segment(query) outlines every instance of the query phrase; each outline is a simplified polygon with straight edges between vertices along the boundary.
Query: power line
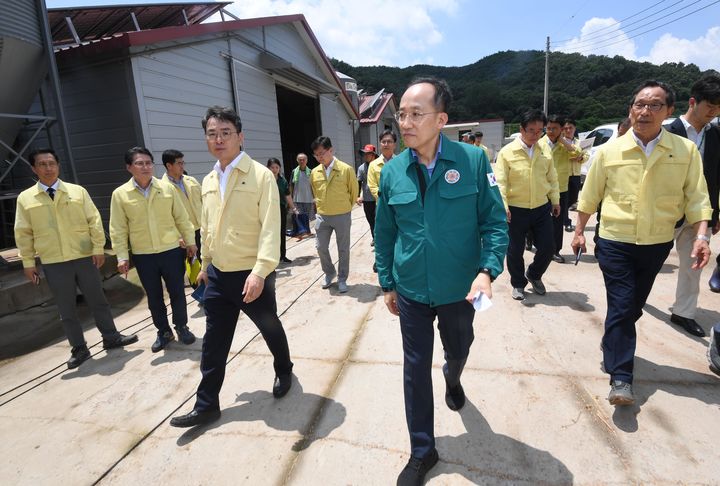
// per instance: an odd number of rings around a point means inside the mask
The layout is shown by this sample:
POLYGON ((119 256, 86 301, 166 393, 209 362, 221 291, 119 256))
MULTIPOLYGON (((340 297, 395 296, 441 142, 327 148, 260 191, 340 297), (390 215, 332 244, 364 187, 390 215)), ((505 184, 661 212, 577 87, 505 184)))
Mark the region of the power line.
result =
MULTIPOLYGON (((610 25, 601 28, 588 34, 592 35, 602 31, 619 24, 649 10, 666 1, 667 0, 662 0, 640 11, 610 25)), ((570 39, 563 39, 555 42, 560 43, 566 43, 575 40, 572 38, 570 39)))
MULTIPOLYGON (((614 34, 604 39, 588 40, 584 39, 571 47, 575 50, 592 49, 599 45, 615 39, 621 39, 617 42, 622 42, 627 40, 627 34, 631 33, 648 26, 661 21, 691 7, 702 1, 703 0, 696 0, 692 3, 667 13, 661 17, 645 23, 632 29, 626 30, 619 30, 611 34, 614 34)), ((647 19, 657 14, 652 14, 627 25, 633 25, 647 19)), ((669 7, 669 8, 682 2, 677 2, 669 7)), ((702 8, 707 8, 713 4, 709 4, 702 8)), ((689 13, 692 14, 698 10, 689 13)))
POLYGON ((624 39, 606 44, 594 46, 586 49, 575 51, 581 54, 587 53, 602 48, 617 44, 634 38, 661 28, 667 25, 671 24, 696 13, 712 6, 716 4, 720 3, 720 0, 717 0, 709 4, 670 21, 653 28, 644 31, 637 34, 624 39))

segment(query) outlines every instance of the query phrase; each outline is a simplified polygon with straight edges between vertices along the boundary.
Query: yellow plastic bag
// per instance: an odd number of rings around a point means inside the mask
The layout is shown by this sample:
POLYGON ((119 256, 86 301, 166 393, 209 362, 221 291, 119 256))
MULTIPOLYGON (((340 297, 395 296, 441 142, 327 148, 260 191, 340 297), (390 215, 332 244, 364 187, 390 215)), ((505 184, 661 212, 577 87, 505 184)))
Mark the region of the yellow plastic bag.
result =
POLYGON ((189 259, 185 259, 186 269, 186 274, 191 285, 194 289, 197 285, 197 277, 201 270, 201 262, 195 257, 193 257, 191 262, 189 259))

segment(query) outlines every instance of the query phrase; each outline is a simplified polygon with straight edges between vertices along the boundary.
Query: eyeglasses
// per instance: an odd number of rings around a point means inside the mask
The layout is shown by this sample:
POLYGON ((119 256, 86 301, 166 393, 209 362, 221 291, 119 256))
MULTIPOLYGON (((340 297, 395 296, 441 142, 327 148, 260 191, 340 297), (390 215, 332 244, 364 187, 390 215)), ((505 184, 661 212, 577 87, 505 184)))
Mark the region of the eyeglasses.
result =
POLYGON ((317 152, 313 153, 314 157, 319 160, 319 159, 324 158, 326 154, 330 151, 326 150, 322 152, 317 152))
POLYGON ((413 112, 409 113, 401 112, 396 112, 394 117, 400 124, 407 120, 414 124, 420 123, 422 121, 423 117, 427 115, 441 113, 437 111, 435 112, 413 112))
POLYGON ((639 112, 646 108, 648 108, 652 112, 658 112, 667 104, 661 103, 654 103, 648 104, 646 103, 636 102, 632 104, 633 109, 639 112))
POLYGON ((211 140, 216 140, 219 136, 222 141, 229 139, 233 134, 240 132, 229 130, 223 130, 219 132, 210 131, 205 134, 206 139, 211 140))
POLYGON ((382 145, 391 145, 396 143, 394 140, 390 139, 388 140, 381 140, 380 143, 382 145))
POLYGON ((56 162, 39 162, 35 165, 38 167, 44 169, 56 168, 59 164, 56 162))
POLYGON ((154 162, 150 161, 137 161, 132 163, 133 166, 141 168, 144 167, 152 167, 154 166, 154 162))

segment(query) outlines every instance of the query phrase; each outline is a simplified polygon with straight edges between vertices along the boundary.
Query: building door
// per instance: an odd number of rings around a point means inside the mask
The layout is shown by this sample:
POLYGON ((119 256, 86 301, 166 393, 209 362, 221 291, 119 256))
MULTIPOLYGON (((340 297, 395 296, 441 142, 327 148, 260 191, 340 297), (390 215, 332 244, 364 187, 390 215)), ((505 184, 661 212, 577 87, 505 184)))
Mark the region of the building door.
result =
POLYGON ((320 128, 317 103, 316 98, 311 97, 276 84, 276 94, 278 109, 281 142, 285 176, 289 181, 291 171, 297 166, 296 157, 298 153, 303 152, 308 155, 308 164, 311 168, 317 163, 312 156, 310 148, 312 141, 320 135, 320 128))

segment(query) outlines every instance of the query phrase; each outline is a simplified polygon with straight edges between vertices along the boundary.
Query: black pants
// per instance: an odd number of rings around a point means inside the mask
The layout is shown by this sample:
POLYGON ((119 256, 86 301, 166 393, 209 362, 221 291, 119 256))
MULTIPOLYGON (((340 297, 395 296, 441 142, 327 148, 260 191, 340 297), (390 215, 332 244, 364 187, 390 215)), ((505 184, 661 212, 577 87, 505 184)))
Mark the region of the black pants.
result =
POLYGON ((607 300, 607 313, 605 321, 605 331, 602 342, 604 365, 606 373, 610 374, 611 379, 632 383, 636 342, 636 321, 640 318, 655 279, 668 255, 674 241, 660 244, 646 245, 638 245, 599 238, 596 248, 596 256, 605 281, 607 300))
POLYGON ((560 213, 557 217, 553 216, 552 218, 553 226, 553 237, 555 249, 555 253, 559 253, 562 248, 563 242, 563 238, 564 226, 569 224, 565 221, 569 221, 568 214, 568 192, 560 192, 560 213))
POLYGON ((243 302, 242 289, 251 270, 228 272, 222 272, 210 264, 207 271, 208 283, 204 299, 204 305, 206 316, 206 332, 203 341, 201 363, 202 379, 198 388, 194 409, 200 411, 219 410, 219 394, 225 375, 226 364, 240 311, 244 312, 258 328, 274 358, 275 375, 285 375, 291 373, 293 365, 290 359, 287 338, 277 314, 275 294, 275 280, 276 276, 274 272, 266 277, 263 291, 257 299, 247 304, 243 302))
POLYGON ((363 207, 365 215, 371 230, 371 235, 374 240, 374 233, 376 210, 376 203, 373 199, 373 201, 363 201, 363 207))
POLYGON ((580 190, 581 186, 581 175, 572 175, 569 177, 568 194, 568 207, 572 206, 573 204, 577 203, 580 190))
POLYGON ((132 255, 141 283, 147 294, 148 305, 155 326, 159 332, 170 331, 164 299, 162 283, 164 281, 166 289, 170 297, 173 324, 177 327, 186 326, 188 321, 184 285, 185 263, 186 251, 179 247, 164 252, 152 254, 136 254, 132 255))
POLYGON ((412 300, 398 293, 398 304, 404 356, 404 397, 406 418, 410 436, 412 457, 424 458, 435 446, 433 392, 431 373, 434 337, 434 319, 438 317, 438 326, 446 360, 443 370, 446 381, 451 388, 458 384, 474 338, 473 321, 475 313, 472 305, 465 300, 435 307, 412 300))
POLYGON ((286 257, 286 243, 287 215, 287 206, 280 205, 280 223, 281 227, 280 240, 280 258, 282 259, 286 257))
POLYGON ((534 279, 540 279, 551 262, 554 251, 553 228, 550 202, 539 207, 531 209, 514 207, 510 206, 511 218, 509 225, 509 244, 507 254, 507 265, 511 278, 511 284, 513 288, 524 288, 528 283, 525 273, 523 254, 525 250, 525 239, 529 230, 533 231, 534 243, 537 249, 533 262, 528 266, 527 273, 534 279))

